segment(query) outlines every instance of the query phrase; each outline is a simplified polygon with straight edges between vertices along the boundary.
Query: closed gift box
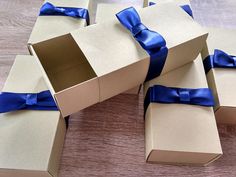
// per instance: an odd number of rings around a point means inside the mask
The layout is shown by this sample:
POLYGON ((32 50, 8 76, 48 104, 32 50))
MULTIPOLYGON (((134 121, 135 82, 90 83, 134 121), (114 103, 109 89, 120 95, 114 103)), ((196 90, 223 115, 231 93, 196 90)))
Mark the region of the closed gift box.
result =
MULTIPOLYGON (((222 155, 222 151, 214 114, 213 108, 195 105, 185 104, 178 104, 150 103, 146 110, 145 119, 145 133, 146 155, 146 160, 149 162, 154 162, 172 164, 206 165, 220 157, 222 155)), ((144 93, 147 93, 148 88, 154 85, 162 85, 167 87, 188 88, 194 89, 201 88, 207 88, 207 83, 202 62, 200 56, 193 62, 148 82, 144 84, 144 93)))
MULTIPOLYGON (((206 28, 209 32, 209 38, 207 41, 207 45, 202 52, 202 59, 206 59, 207 56, 212 55, 217 55, 216 49, 221 51, 228 55, 233 55, 231 61, 232 59, 232 64, 233 68, 215 67, 211 68, 207 73, 207 78, 209 86, 213 91, 215 99, 216 104, 214 108, 216 117, 217 123, 228 124, 236 124, 236 93, 235 95, 236 87, 236 74, 235 63, 234 65, 235 60, 233 56, 236 56, 236 30, 231 30, 212 28, 206 28)), ((221 57, 217 58, 221 61, 221 57)))
POLYGON ((173 2, 181 6, 184 5, 190 5, 190 0, 144 0, 144 4, 143 7, 146 7, 150 5, 151 4, 148 4, 153 2, 154 3, 169 2, 173 2))
MULTIPOLYGON (((66 34, 73 30, 77 29, 81 27, 87 26, 86 19, 82 18, 76 18, 68 16, 54 15, 42 15, 44 16, 39 15, 33 28, 32 32, 28 41, 28 45, 29 45, 49 39, 57 36, 66 34)), ((50 3, 57 7, 65 7, 80 8, 89 9, 90 4, 89 0, 47 0, 42 4, 49 3, 50 3)))
MULTIPOLYGON (((59 163, 64 142, 65 131, 66 131, 64 119, 60 115, 60 111, 45 111, 22 110, 0 114, 0 177, 56 177, 59 169, 59 163)), ((37 66, 35 59, 31 56, 17 56, 3 89, 3 92, 26 93, 37 93, 41 91, 48 90, 44 82, 41 72, 37 66)))
MULTIPOLYGON (((104 4, 102 3, 97 5, 96 20, 95 18, 96 23, 102 23, 113 18, 116 18, 115 14, 124 9, 130 6, 123 4, 104 4)), ((126 94, 138 94, 141 88, 141 85, 124 92, 126 94)), ((137 9, 139 9, 139 7, 134 7, 137 9)))
MULTIPOLYGON (((96 103, 100 102, 125 91, 133 88, 143 83, 147 75, 150 61, 150 56, 132 36, 132 34, 115 18, 106 22, 79 29, 71 32, 71 33, 32 45, 31 48, 36 59, 44 74, 45 79, 64 117, 96 103)), ((138 12, 142 22, 149 29, 157 32, 164 37, 168 51, 164 67, 161 71, 161 75, 192 61, 199 54, 202 49, 207 37, 207 32, 180 8, 172 3, 162 3, 157 5, 141 9, 138 12)), ((125 10, 132 11, 133 16, 133 8, 125 10)), ((163 61, 158 58, 155 62, 163 61)))

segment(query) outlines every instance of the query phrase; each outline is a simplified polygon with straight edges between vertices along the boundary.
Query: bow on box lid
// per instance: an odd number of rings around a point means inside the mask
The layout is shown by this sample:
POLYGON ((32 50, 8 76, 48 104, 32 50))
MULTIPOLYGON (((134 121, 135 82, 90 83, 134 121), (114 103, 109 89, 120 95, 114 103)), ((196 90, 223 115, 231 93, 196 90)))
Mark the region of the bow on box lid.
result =
POLYGON ((160 85, 154 85, 148 89, 144 102, 144 109, 146 113, 146 111, 150 103, 156 103, 171 104, 175 103, 176 104, 183 104, 196 105, 210 107, 214 106, 214 98, 212 93, 210 89, 208 88, 198 88, 196 89, 184 88, 168 87, 160 85))
POLYGON ((59 7, 55 6, 52 4, 48 2, 47 2, 41 7, 39 16, 53 16, 51 15, 58 16, 67 16, 77 18, 81 18, 86 20, 88 26, 89 24, 89 14, 88 10, 83 8, 65 7, 59 7))
POLYGON ((229 55, 223 51, 218 49, 215 49, 213 55, 210 55, 204 59, 203 63, 204 63, 205 72, 207 73, 213 68, 236 68, 236 56, 230 55, 229 55))
POLYGON ((4 113, 13 111, 22 110, 58 110, 58 109, 52 97, 50 92, 47 90, 48 91, 43 91, 39 93, 18 93, 4 92, 0 92, 0 113, 4 113))
POLYGON ((128 30, 130 31, 135 39, 150 56, 150 63, 148 72, 145 80, 147 81, 152 79, 160 75, 164 66, 165 62, 168 52, 165 39, 158 33, 154 31, 148 29, 141 21, 140 17, 137 12, 133 7, 132 7, 125 9, 118 13, 116 15, 121 24, 128 30))

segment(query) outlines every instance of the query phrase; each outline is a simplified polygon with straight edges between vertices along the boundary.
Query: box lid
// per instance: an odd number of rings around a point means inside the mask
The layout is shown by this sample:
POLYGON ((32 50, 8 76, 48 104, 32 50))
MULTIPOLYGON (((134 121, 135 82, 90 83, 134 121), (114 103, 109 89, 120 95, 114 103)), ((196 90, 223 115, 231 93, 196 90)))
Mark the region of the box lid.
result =
MULTIPOLYGON (((120 23, 115 17, 109 21, 73 31, 69 34, 57 37, 50 40, 44 41, 33 45, 31 49, 44 73, 45 79, 55 96, 63 117, 85 108, 91 105, 109 98, 139 85, 145 80, 149 65, 149 56, 147 53, 132 36, 120 23)), ((165 65, 163 69, 162 74, 185 64, 193 60, 198 55, 202 48, 207 36, 207 32, 181 9, 173 3, 161 3, 161 4, 138 10, 143 23, 149 28, 163 35, 166 40, 169 50, 165 65)))
MULTIPOLYGON (((115 14, 126 8, 130 7, 130 5, 124 4, 109 4, 101 3, 97 5, 96 17, 95 21, 96 23, 100 23, 104 22, 113 18, 116 18, 115 14)), ((136 6, 132 6, 136 9, 140 9, 142 7, 136 6)))
MULTIPOLYGON (((81 19, 64 16, 38 16, 38 17, 35 24, 29 39, 28 41, 28 45, 29 45, 42 41, 61 35, 69 33, 71 31, 87 25, 85 19, 81 19)), ((55 0, 45 0, 44 3, 49 2, 56 6, 63 7, 73 7, 89 9, 89 0, 59 0, 61 1, 55 0)))
MULTIPOLYGON (((172 162, 179 163, 193 163, 202 165, 207 164, 218 157, 222 154, 221 146, 217 128, 213 110, 211 107, 207 107, 181 104, 171 104, 151 103, 147 110, 145 120, 146 144, 146 156, 150 161, 157 160, 168 163, 172 162), (150 153, 156 152, 156 159, 151 157, 150 153)), ((148 82, 144 86, 145 93, 150 86, 157 84, 170 87, 191 88, 207 88, 207 82, 205 76, 202 62, 200 57, 193 62, 148 82)))
MULTIPOLYGON (((216 100, 218 104, 217 103, 216 108, 217 110, 220 106, 229 107, 236 107, 236 96, 235 92, 236 88, 236 76, 235 78, 236 71, 235 69, 213 68, 213 69, 209 71, 207 75, 209 84, 214 91, 216 100)), ((202 56, 204 60, 208 55, 212 55, 214 54, 214 50, 217 49, 221 50, 227 53, 227 54, 236 56, 236 47, 235 49, 236 43, 236 30, 232 30, 215 28, 206 28, 209 32, 209 37, 207 40, 207 45, 202 52, 202 56)))
MULTIPOLYGON (((24 110, 1 114, 0 115, 0 174, 12 174, 13 177, 15 173, 20 176, 26 175, 38 176, 37 173, 47 176, 49 174, 53 177, 57 172, 59 164, 59 160, 64 140, 65 128, 65 124, 60 117, 60 111, 39 111, 24 110), (59 134, 60 138, 58 140, 58 135, 55 134, 59 134), (57 153, 53 148, 57 149, 57 153)), ((11 70, 4 87, 3 91, 7 92, 26 93, 35 93, 46 90, 48 89, 43 79, 40 69, 39 69, 33 56, 17 56, 11 70)))

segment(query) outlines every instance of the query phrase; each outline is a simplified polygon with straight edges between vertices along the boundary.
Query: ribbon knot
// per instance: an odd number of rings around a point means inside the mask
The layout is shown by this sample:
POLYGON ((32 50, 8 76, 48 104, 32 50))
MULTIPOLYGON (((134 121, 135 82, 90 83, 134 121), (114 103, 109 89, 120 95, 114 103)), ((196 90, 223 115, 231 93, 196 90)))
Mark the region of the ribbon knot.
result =
POLYGON ((142 30, 146 30, 148 28, 146 26, 141 23, 139 24, 138 24, 132 27, 131 31, 134 37, 139 34, 142 30))
POLYGON ((37 105, 37 94, 27 94, 26 97, 26 105, 32 106, 33 105, 37 105))
POLYGON ((146 94, 144 101, 144 111, 146 112, 147 109, 150 103, 154 103, 171 104, 173 103, 178 104, 183 104, 196 105, 209 107, 214 106, 214 98, 212 93, 210 89, 208 88, 196 88, 198 89, 185 88, 167 87, 160 85, 155 85, 151 87, 150 86, 146 94))
POLYGON ((0 92, 0 113, 4 113, 13 111, 22 110, 58 110, 53 98, 49 91, 47 91, 49 90, 38 93, 18 93, 4 92, 0 92))
POLYGON ((183 102, 189 102, 190 100, 190 95, 189 90, 185 89, 179 89, 179 93, 180 101, 183 102))
POLYGON ((116 15, 121 24, 127 29, 131 32, 135 39, 150 56, 150 63, 149 67, 145 81, 151 80, 152 79, 160 75, 164 66, 165 62, 168 52, 165 39, 158 33, 154 31, 149 30, 141 21, 140 17, 137 12, 133 7, 132 7, 125 9, 118 13, 116 15))
POLYGON ((89 14, 88 10, 83 8, 65 7, 59 7, 55 6, 52 4, 48 2, 47 2, 41 7, 40 12, 40 14, 38 15, 43 16, 51 15, 60 16, 67 16, 77 18, 81 18, 86 20, 88 26, 89 24, 89 14))
POLYGON ((205 72, 208 73, 211 69, 212 68, 236 68, 236 56, 229 55, 223 51, 219 50, 220 49, 216 49, 215 48, 214 53, 215 54, 207 56, 204 60, 204 64, 205 72))

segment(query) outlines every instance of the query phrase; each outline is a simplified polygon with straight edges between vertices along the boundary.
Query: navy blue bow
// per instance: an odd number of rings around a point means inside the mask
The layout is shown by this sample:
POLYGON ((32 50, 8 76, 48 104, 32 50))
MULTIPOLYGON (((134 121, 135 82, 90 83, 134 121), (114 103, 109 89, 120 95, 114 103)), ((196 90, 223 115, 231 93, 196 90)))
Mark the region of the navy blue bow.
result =
MULTIPOLYGON (((183 5, 181 6, 180 6, 185 12, 193 18, 193 13, 191 7, 188 5, 183 5)), ((157 3, 151 2, 149 2, 149 6, 155 5, 157 3)))
POLYGON ((143 24, 142 25, 141 20, 136 10, 132 7, 125 9, 118 13, 116 15, 121 24, 131 32, 133 36, 139 43, 148 53, 150 56, 150 63, 148 72, 146 77, 146 81, 150 80, 160 75, 164 66, 165 62, 168 52, 165 39, 158 33, 150 30, 143 24))
POLYGON ((209 55, 209 56, 205 58, 203 63, 204 63, 205 72, 208 73, 211 69, 212 68, 236 68, 236 56, 229 55, 226 53, 218 49, 215 49, 213 55, 209 55))
POLYGON ((87 9, 81 8, 63 7, 59 7, 55 6, 52 4, 48 2, 47 2, 41 7, 39 16, 47 16, 49 15, 54 16, 52 15, 59 16, 68 16, 76 18, 81 18, 86 19, 87 25, 89 25, 89 13, 87 9))
POLYGON ((150 103, 163 103, 168 104, 172 103, 181 104, 187 104, 194 105, 205 106, 209 107, 214 106, 214 98, 210 89, 208 88, 201 88, 195 89, 183 88, 167 87, 159 85, 153 85, 155 86, 149 88, 146 94, 146 96, 144 102, 144 109, 146 113, 146 111, 150 103))
POLYGON ((4 92, 0 92, 0 113, 4 113, 19 110, 58 110, 58 109, 49 91, 47 91, 49 90, 38 93, 16 93, 4 92))

